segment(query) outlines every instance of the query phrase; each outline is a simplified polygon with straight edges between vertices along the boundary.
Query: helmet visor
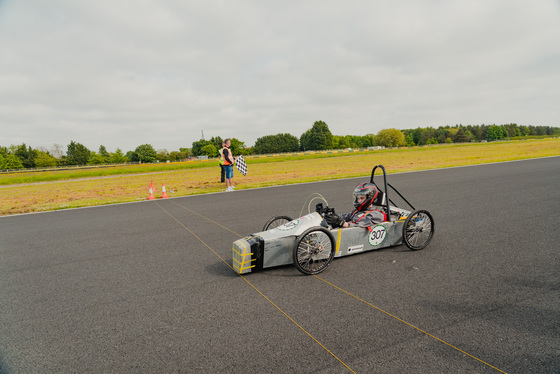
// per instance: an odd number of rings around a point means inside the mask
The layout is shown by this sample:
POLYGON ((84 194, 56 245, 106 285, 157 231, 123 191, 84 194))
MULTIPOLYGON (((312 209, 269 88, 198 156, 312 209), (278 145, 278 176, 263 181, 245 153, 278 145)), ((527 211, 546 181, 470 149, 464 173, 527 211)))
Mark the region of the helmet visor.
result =
POLYGON ((367 194, 363 193, 353 193, 354 201, 354 207, 357 208, 361 206, 362 206, 367 199, 367 194))

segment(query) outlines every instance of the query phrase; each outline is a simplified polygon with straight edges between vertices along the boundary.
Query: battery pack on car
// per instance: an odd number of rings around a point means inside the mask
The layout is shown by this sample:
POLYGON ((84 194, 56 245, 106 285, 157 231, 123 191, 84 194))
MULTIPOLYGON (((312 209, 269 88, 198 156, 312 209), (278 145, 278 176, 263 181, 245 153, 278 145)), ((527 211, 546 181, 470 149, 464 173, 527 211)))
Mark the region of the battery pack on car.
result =
POLYGON ((232 250, 233 252, 233 262, 232 264, 235 271, 239 274, 245 274, 262 270, 263 266, 263 256, 264 240, 259 236, 253 236, 251 235, 238 240, 234 242, 232 250))

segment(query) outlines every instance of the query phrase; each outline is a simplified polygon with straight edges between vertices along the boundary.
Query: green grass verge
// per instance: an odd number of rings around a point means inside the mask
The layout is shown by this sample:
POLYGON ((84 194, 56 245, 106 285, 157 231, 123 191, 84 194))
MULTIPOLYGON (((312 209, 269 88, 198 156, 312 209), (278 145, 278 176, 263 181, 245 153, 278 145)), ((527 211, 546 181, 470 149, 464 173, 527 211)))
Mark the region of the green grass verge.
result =
MULTIPOLYGON (((144 200, 147 196, 147 187, 151 179, 159 192, 164 182, 170 196, 182 196, 222 191, 224 187, 219 181, 219 169, 215 160, 178 163, 134 165, 97 169, 89 169, 27 173, 0 176, 0 215, 12 214, 144 200)), ((372 167, 377 164, 384 164, 388 173, 392 173, 517 160, 560 155, 560 139, 537 140, 448 145, 355 152, 340 152, 286 155, 271 157, 246 157, 250 172, 245 178, 236 173, 235 181, 241 189, 357 177, 369 177, 372 167)))

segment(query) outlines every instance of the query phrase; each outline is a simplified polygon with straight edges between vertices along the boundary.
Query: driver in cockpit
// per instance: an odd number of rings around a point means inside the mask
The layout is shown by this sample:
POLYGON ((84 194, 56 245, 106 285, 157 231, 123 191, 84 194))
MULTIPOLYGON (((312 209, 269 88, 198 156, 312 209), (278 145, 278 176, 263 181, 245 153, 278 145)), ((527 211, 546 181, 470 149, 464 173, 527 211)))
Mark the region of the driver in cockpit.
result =
POLYGON ((361 227, 368 228, 374 225, 385 221, 387 217, 381 206, 374 205, 379 192, 376 186, 372 183, 362 183, 355 187, 353 194, 354 198, 354 210, 351 212, 338 215, 334 214, 327 215, 325 219, 329 225, 333 228, 361 227))

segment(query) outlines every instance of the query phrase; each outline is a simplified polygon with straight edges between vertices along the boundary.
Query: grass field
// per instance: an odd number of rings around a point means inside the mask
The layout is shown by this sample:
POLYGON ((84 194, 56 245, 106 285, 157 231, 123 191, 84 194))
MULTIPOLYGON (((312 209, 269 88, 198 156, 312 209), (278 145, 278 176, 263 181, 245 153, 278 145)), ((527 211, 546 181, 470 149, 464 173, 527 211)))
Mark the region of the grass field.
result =
MULTIPOLYGON (((153 179, 156 189, 155 196, 161 195, 161 184, 165 184, 168 194, 173 197, 222 191, 225 187, 219 180, 219 168, 215 160, 177 163, 136 165, 94 169, 9 174, 0 176, 0 215, 5 215, 144 200, 148 197, 148 186, 153 179)), ((368 179, 373 165, 382 164, 391 173, 507 161, 560 155, 560 138, 552 139, 449 145, 381 150, 346 153, 337 152, 271 157, 247 158, 249 173, 245 178, 235 170, 234 184, 240 189, 356 177, 368 179)))

